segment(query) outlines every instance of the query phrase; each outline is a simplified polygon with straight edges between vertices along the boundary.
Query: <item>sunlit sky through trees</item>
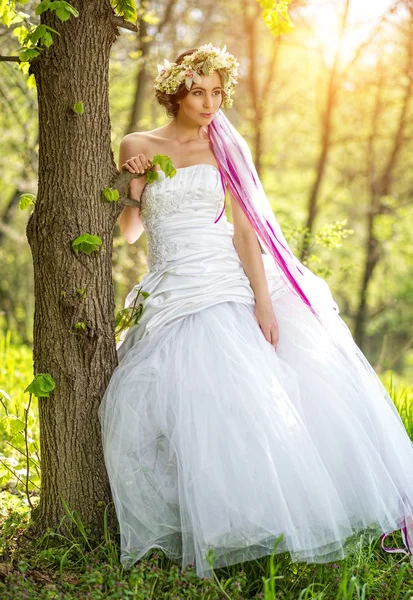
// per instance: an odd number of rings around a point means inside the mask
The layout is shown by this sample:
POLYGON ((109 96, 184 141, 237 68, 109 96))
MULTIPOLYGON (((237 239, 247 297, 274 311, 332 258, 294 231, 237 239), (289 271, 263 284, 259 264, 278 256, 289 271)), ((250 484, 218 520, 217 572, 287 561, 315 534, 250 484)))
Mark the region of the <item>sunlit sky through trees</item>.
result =
MULTIPOLYGON (((341 59, 345 62, 351 59, 357 47, 368 40, 374 30, 391 7, 396 4, 395 0, 350 0, 348 19, 349 26, 346 31, 342 44, 340 52, 341 59)), ((337 0, 333 3, 325 0, 311 0, 308 9, 313 15, 317 40, 320 42, 327 63, 331 61, 337 49, 339 37, 341 19, 345 4, 345 0, 337 0)), ((374 57, 367 54, 366 58, 374 61, 374 57)), ((398 12, 403 10, 402 6, 397 8, 398 12)))

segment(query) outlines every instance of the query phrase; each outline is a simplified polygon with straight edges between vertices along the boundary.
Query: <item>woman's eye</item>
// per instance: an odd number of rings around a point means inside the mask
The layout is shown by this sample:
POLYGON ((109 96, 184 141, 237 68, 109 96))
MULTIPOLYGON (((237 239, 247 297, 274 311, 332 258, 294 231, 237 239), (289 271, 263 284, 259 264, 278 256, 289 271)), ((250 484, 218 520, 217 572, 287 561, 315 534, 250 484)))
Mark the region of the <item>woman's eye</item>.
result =
MULTIPOLYGON (((193 95, 199 95, 203 93, 200 91, 195 91, 194 90, 193 95)), ((216 95, 220 95, 221 94, 221 90, 217 90, 213 93, 216 95)))

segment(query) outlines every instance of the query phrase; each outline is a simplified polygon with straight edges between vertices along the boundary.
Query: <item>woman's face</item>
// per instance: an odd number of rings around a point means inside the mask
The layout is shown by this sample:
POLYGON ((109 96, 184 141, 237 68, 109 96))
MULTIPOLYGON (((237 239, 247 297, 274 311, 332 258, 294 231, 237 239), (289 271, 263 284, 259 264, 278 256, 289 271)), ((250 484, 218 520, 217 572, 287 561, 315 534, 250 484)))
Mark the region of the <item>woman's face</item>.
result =
POLYGON ((185 98, 179 101, 180 106, 177 118, 187 121, 192 121, 201 126, 208 125, 212 120, 215 114, 219 108, 223 100, 223 95, 220 74, 216 71, 209 76, 201 75, 202 80, 200 84, 193 83, 191 89, 185 98))

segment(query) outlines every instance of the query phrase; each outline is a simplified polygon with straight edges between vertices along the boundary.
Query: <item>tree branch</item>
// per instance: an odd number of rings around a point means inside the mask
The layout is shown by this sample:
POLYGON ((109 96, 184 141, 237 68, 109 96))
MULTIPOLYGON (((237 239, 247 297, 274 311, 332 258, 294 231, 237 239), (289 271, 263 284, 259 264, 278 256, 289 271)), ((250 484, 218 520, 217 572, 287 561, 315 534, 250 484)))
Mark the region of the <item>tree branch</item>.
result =
POLYGON ((139 31, 138 26, 132 23, 127 21, 122 17, 118 15, 113 15, 112 20, 113 24, 117 26, 137 33, 139 31))
POLYGON ((0 61, 4 61, 3 62, 7 61, 12 62, 16 62, 20 63, 21 61, 19 57, 17 56, 0 56, 0 61))

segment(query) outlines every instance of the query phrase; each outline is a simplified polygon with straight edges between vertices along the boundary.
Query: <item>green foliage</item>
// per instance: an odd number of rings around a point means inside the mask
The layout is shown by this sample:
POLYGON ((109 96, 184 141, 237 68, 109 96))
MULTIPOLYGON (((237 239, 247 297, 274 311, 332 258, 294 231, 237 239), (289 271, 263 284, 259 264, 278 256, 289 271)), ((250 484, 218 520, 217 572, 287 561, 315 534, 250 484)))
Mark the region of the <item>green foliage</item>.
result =
POLYGON ((84 233, 71 242, 72 247, 76 254, 80 252, 90 255, 92 252, 97 251, 102 244, 102 240, 98 236, 92 235, 88 233, 84 233))
POLYGON ((29 206, 35 204, 36 198, 37 197, 32 194, 26 193, 20 196, 19 207, 20 210, 24 210, 29 206))
POLYGON ((103 194, 106 201, 111 202, 115 202, 119 200, 119 191, 116 189, 108 187, 107 186, 104 190, 103 194))
POLYGON ((69 19, 71 15, 78 17, 79 13, 76 8, 75 8, 67 2, 63 0, 42 0, 36 8, 35 12, 39 15, 48 10, 55 12, 57 18, 63 22, 69 19))
MULTIPOLYGON (((28 481, 28 490, 32 499, 36 497, 40 486, 39 432, 38 433, 37 407, 31 405, 27 411, 24 387, 26 382, 32 378, 33 366, 31 348, 20 344, 11 343, 11 332, 0 336, 0 485, 2 490, 7 490, 22 495, 26 495, 26 477, 28 481), (27 467, 26 443, 29 456, 29 471, 27 467)), ((38 380, 40 390, 34 391, 46 392, 52 385, 48 377, 45 381, 38 380)), ((26 496, 24 502, 29 502, 26 496)))
POLYGON ((157 180, 158 178, 159 177, 157 172, 152 170, 148 170, 146 173, 146 179, 147 183, 151 183, 157 180))
MULTIPOLYGON (((171 160, 167 155, 159 154, 155 154, 152 160, 152 166, 158 164, 167 177, 174 177, 177 172, 171 160)), ((157 174, 155 171, 156 177, 157 179, 157 174)), ((148 171, 149 174, 152 171, 148 171)))
POLYGON ((50 397, 50 393, 55 387, 55 382, 52 376, 48 374, 41 373, 36 375, 32 382, 27 386, 24 392, 28 392, 39 398, 41 397, 46 398, 50 397))
POLYGON ((288 10, 292 0, 283 0, 279 1, 271 0, 258 0, 263 10, 262 17, 265 23, 268 27, 273 35, 277 36, 293 32, 294 26, 290 18, 288 10))
POLYGON ((81 321, 75 323, 74 328, 78 330, 85 331, 87 330, 87 327, 85 323, 81 321))
POLYGON ((142 290, 142 288, 139 288, 133 303, 131 307, 126 307, 118 311, 115 316, 115 329, 116 327, 115 335, 118 340, 122 331, 126 330, 133 325, 137 325, 142 315, 144 307, 144 301, 149 297, 149 293, 142 290))
POLYGON ((51 27, 44 24, 38 26, 23 39, 23 44, 36 46, 43 45, 46 47, 50 47, 53 42, 53 38, 50 32, 56 33, 57 35, 61 35, 56 30, 51 27))
POLYGON ((123 16, 125 20, 135 23, 137 19, 136 3, 135 0, 111 0, 111 3, 115 9, 116 13, 121 16, 123 16))
POLYGON ((331 251, 342 246, 343 240, 354 234, 354 230, 344 227, 347 223, 347 219, 323 224, 317 230, 310 234, 308 228, 300 225, 289 228, 285 226, 284 231, 285 235, 295 254, 298 256, 304 247, 308 248, 308 258, 303 261, 314 273, 322 277, 327 278, 331 275, 332 271, 326 262, 322 258, 319 249, 324 248, 331 251))
MULTIPOLYGON (((52 33, 60 35, 58 31, 47 25, 43 24, 28 28, 24 25, 15 28, 13 33, 21 45, 21 48, 18 55, 21 62, 18 67, 26 73, 28 73, 29 61, 39 56, 44 47, 49 48, 53 42, 53 38, 52 33)), ((48 10, 54 11, 58 19, 62 21, 66 21, 72 16, 79 17, 79 12, 69 3, 63 0, 43 0, 35 7, 35 14, 39 15, 48 10)), ((17 9, 15 4, 26 4, 28 0, 18 2, 15 0, 0 0, 0 18, 3 25, 9 27, 22 22, 30 23, 25 12, 17 9)), ((32 77, 30 85, 36 85, 32 77)))
MULTIPOLYGON (((17 0, 0 0, 0 16, 1 22, 5 27, 9 27, 14 24, 21 22, 24 18, 24 13, 16 9, 17 0)), ((25 4, 28 0, 25 2, 19 2, 19 4, 25 4)))
POLYGON ((83 114, 84 112, 84 106, 82 101, 75 103, 73 107, 74 112, 78 114, 83 114))

